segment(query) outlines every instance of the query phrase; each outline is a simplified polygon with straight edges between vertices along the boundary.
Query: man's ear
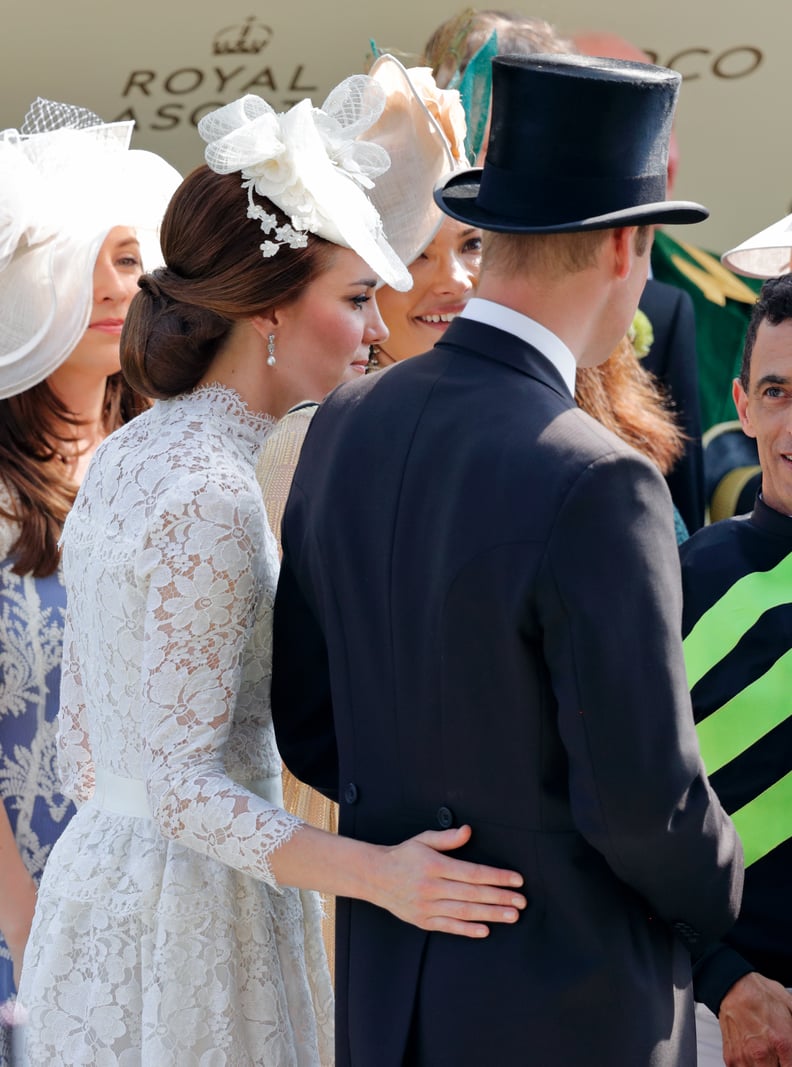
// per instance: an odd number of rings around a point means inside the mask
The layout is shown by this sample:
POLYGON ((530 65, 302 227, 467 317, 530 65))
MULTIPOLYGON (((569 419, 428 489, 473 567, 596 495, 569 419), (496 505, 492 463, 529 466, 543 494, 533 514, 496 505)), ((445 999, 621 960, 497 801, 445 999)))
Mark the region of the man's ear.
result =
POLYGON ((614 228, 610 231, 608 245, 613 258, 613 266, 616 277, 624 280, 629 274, 636 257, 635 244, 636 226, 614 228))
POLYGON ((733 380, 732 391, 733 399, 743 431, 748 437, 756 438, 756 433, 752 426, 748 410, 748 397, 738 377, 733 380))

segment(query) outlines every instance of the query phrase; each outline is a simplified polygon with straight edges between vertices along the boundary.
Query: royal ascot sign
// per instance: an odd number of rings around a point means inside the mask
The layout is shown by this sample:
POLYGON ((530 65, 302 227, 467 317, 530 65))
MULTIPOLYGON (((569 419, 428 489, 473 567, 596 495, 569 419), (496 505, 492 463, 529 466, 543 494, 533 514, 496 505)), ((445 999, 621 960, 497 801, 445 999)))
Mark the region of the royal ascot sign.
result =
POLYGON ((186 123, 195 128, 201 116, 249 92, 264 97, 275 110, 285 110, 300 100, 316 93, 319 86, 308 77, 305 63, 263 62, 264 54, 274 37, 273 29, 251 16, 240 25, 223 28, 216 33, 212 42, 212 61, 202 66, 189 66, 163 71, 144 68, 131 70, 125 78, 120 95, 126 106, 114 119, 119 120, 134 119, 138 131, 168 132, 186 123))
POLYGON ((679 72, 686 83, 708 76, 730 80, 746 77, 755 73, 762 64, 764 57, 762 51, 754 45, 736 45, 728 48, 717 54, 707 47, 686 47, 664 58, 658 52, 645 49, 651 61, 679 72))
MULTIPOLYGON (((440 0, 404 0, 367 6, 351 22, 324 0, 270 0, 250 8, 246 0, 224 0, 222 7, 183 0, 143 0, 101 8, 96 0, 69 0, 43 8, 43 0, 30 0, 25 4, 5 5, 2 36, 7 45, 0 68, 0 127, 18 127, 36 95, 86 106, 106 120, 132 118, 137 123, 132 146, 159 152, 184 173, 202 161, 203 145, 194 128, 204 114, 247 93, 259 94, 280 111, 308 96, 320 105, 332 87, 349 74, 364 71, 372 38, 383 51, 393 50, 409 64, 416 62, 428 37, 441 21, 466 5, 440 0)), ((706 203, 712 218, 696 228, 696 240, 709 249, 725 249, 788 212, 792 197, 792 147, 768 119, 786 98, 788 75, 787 41, 792 37, 792 4, 787 0, 767 0, 760 10, 743 4, 726 8, 717 0, 664 0, 663 5, 627 5, 624 0, 599 0, 594 16, 588 0, 514 0, 509 9, 550 20, 565 35, 594 28, 618 33, 649 52, 654 60, 679 71, 684 79, 676 121, 681 163, 674 196, 706 203)))
MULTIPOLYGON (((202 116, 246 92, 261 95, 277 110, 287 109, 303 98, 317 93, 319 86, 307 74, 305 64, 286 65, 260 62, 260 58, 274 37, 273 29, 251 16, 240 25, 223 28, 216 33, 212 42, 213 62, 204 66, 187 66, 163 72, 146 68, 132 70, 125 79, 120 95, 126 106, 114 119, 121 120, 134 119, 138 131, 168 132, 186 122, 195 127, 202 116)), ((736 45, 716 54, 706 47, 686 47, 665 58, 655 51, 646 50, 652 61, 679 71, 686 82, 709 76, 730 80, 746 77, 756 72, 764 60, 761 50, 753 45, 736 45)))

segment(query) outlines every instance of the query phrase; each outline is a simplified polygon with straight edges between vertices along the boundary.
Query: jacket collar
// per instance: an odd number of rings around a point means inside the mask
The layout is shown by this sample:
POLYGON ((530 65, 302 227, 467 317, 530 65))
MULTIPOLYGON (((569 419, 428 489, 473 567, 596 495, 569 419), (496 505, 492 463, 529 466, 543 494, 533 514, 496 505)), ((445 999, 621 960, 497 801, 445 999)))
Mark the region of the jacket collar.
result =
POLYGON ((566 400, 573 402, 567 386, 558 370, 538 349, 505 330, 460 316, 451 323, 442 338, 435 346, 438 350, 449 348, 505 365, 551 388, 566 400))

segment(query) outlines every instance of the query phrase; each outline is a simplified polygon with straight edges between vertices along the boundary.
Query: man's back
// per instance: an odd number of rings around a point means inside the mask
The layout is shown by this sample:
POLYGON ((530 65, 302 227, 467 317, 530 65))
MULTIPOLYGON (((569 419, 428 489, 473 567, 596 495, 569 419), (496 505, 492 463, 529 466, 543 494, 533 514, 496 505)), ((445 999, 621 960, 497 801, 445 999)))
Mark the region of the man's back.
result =
POLYGON ((681 1064, 692 1045, 692 1020, 673 995, 690 981, 688 955, 667 924, 676 923, 688 938, 718 936, 735 909, 733 874, 716 860, 718 834, 729 835, 700 770, 681 663, 678 576, 670 504, 661 477, 651 466, 576 409, 556 371, 533 349, 500 330, 460 320, 433 352, 330 399, 310 431, 284 524, 284 571, 276 609, 275 715, 283 756, 298 774, 329 790, 338 774, 342 833, 391 844, 409 832, 469 822, 474 830, 466 857, 513 865, 523 873, 529 905, 516 928, 493 931, 484 943, 424 934, 358 902, 341 907, 338 973, 340 1028, 352 1035, 338 1062, 464 1064, 534 1061, 681 1064), (315 671, 327 649, 331 695, 316 691, 315 671), (330 742, 306 752, 305 733, 327 739, 332 712, 339 758, 330 742), (456 1016, 465 1022, 454 1035, 436 1021, 456 1016), (305 655, 286 663, 291 640, 305 655))

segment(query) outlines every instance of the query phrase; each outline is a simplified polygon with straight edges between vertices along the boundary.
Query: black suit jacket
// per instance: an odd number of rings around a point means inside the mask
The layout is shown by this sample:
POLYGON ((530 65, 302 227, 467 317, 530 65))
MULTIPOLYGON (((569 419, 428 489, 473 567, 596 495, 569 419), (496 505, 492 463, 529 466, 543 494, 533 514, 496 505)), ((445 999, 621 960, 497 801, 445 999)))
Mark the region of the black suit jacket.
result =
POLYGON ((682 290, 654 279, 648 279, 639 305, 652 323, 654 340, 649 351, 642 361, 642 365, 656 376, 666 388, 687 439, 684 454, 666 478, 672 498, 691 534, 704 525, 706 498, 704 479, 698 368, 696 349, 695 316, 692 302, 688 294, 682 290))
POLYGON ((273 712, 280 751, 294 774, 340 800, 340 832, 363 840, 393 844, 419 831, 469 822, 474 829, 465 857, 520 870, 529 904, 516 926, 498 926, 483 942, 423 932, 364 902, 339 901, 337 920, 338 1067, 546 1064, 680 1067, 695 1061, 688 944, 716 937, 734 921, 741 886, 740 845, 702 773, 681 652, 679 571, 668 490, 654 467, 577 409, 556 371, 537 351, 499 330, 460 318, 432 352, 335 392, 315 415, 297 470, 283 525, 284 560, 275 606, 273 712))

